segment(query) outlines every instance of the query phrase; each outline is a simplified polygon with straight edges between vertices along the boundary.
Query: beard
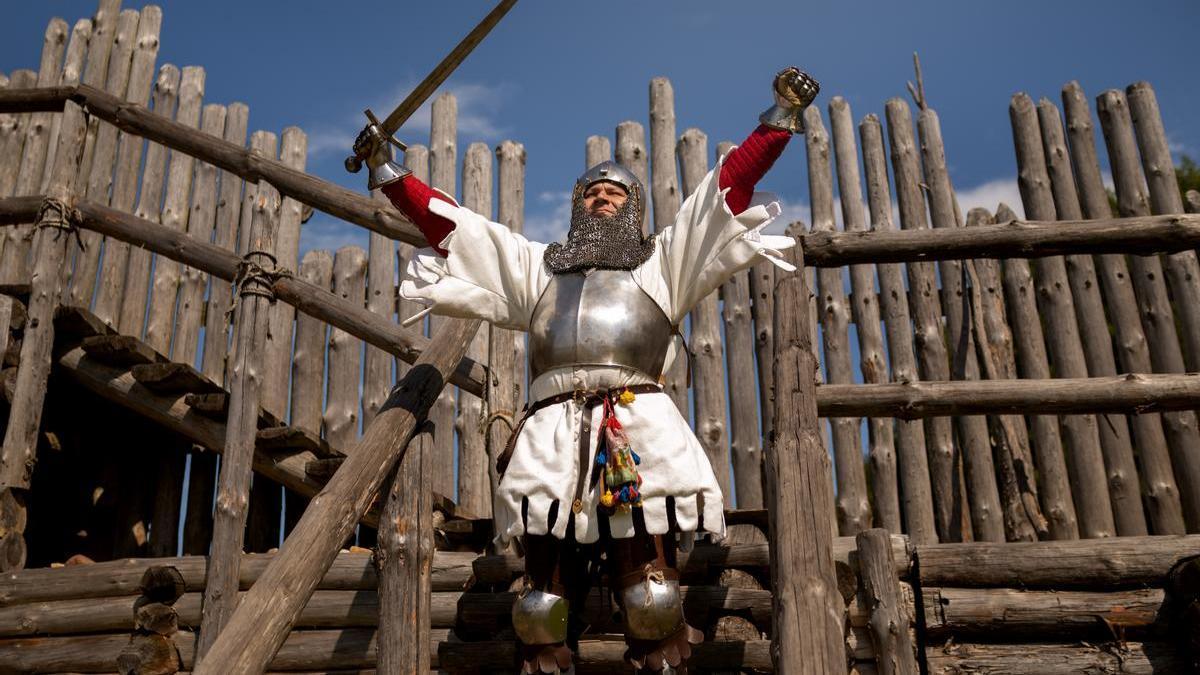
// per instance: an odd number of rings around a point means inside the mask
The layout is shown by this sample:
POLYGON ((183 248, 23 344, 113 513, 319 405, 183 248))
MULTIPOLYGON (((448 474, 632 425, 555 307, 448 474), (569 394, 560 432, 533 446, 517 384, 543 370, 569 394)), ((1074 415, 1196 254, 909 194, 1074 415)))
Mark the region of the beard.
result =
POLYGON ((636 192, 627 198, 614 215, 604 216, 586 211, 578 194, 573 202, 571 224, 565 243, 552 243, 546 249, 544 260, 552 273, 563 274, 590 269, 611 269, 632 270, 644 263, 654 251, 654 235, 642 237, 640 195, 636 192))

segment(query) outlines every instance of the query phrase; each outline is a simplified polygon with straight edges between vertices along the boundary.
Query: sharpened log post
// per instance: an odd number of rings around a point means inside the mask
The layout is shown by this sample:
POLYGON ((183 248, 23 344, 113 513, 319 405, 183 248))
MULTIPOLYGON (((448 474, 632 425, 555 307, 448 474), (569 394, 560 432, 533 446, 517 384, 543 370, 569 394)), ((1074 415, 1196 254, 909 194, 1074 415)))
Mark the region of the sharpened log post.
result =
POLYGON ((280 194, 266 181, 259 184, 255 201, 248 247, 237 282, 239 296, 236 331, 237 349, 231 372, 229 410, 225 443, 218 481, 213 538, 209 556, 200 638, 196 648, 201 659, 220 635, 238 602, 238 578, 246 520, 261 394, 264 381, 264 355, 269 327, 269 308, 275 297, 272 288, 272 278, 276 273, 274 253, 280 194))
POLYGON ((868 626, 875 649, 877 667, 879 675, 915 675, 919 672, 909 631, 909 622, 903 611, 890 538, 886 530, 876 528, 861 532, 856 535, 858 569, 860 581, 860 599, 869 614, 868 626))
MULTIPOLYGON (((1135 444, 1146 511, 1154 534, 1183 534, 1186 530, 1178 488, 1172 467, 1163 417, 1157 414, 1137 414, 1129 417, 1135 444)), ((1095 257, 1099 280, 1113 326, 1117 358, 1122 373, 1153 373, 1149 341, 1143 327, 1129 265, 1124 254, 1104 254, 1095 257)), ((1072 82, 1063 87, 1062 96, 1070 145, 1070 157, 1084 217, 1095 219, 1112 219, 1112 210, 1100 170, 1095 141, 1095 132, 1089 102, 1078 82, 1072 82)), ((1193 432, 1192 441, 1200 440, 1193 432)))
MULTIPOLYGON (((1060 418, 1081 537, 1088 538, 1115 536, 1116 532, 1100 446, 1100 438, 1095 417, 1090 415, 1071 415, 1060 418)), ((1033 260, 1037 304, 1046 326, 1046 343, 1057 377, 1080 378, 1088 375, 1074 300, 1067 275, 1065 260, 1061 257, 1046 257, 1033 260)), ((1009 110, 1018 165, 1018 184, 1026 213, 1040 220, 1053 220, 1057 217, 1048 177, 1035 107, 1028 94, 1018 93, 1012 97, 1009 110)))
MULTIPOLYGON (((429 185, 452 197, 456 196, 457 138, 457 100, 452 93, 447 92, 438 96, 432 103, 429 155, 430 177, 429 185)), ((442 390, 430 414, 430 419, 433 423, 434 468, 429 477, 434 491, 444 495, 453 495, 456 489, 454 426, 456 391, 453 387, 442 390)), ((431 315, 429 322, 430 336, 448 319, 431 315)))
MULTIPOLYGON (((615 161, 632 171, 644 187, 649 186, 649 169, 644 127, 639 122, 628 120, 618 124, 615 130, 616 145, 615 150, 615 161)), ((647 200, 642 226, 643 235, 650 233, 650 205, 649 192, 643 197, 647 200)))
MULTIPOLYGON (((489 335, 485 430, 487 435, 487 462, 492 494, 496 493, 500 479, 495 460, 506 446, 514 429, 524 397, 525 385, 525 336, 520 332, 491 326, 489 335)), ((522 144, 505 140, 496 148, 498 193, 497 221, 518 234, 523 230, 524 214, 526 152, 522 144)), ((490 513, 490 504, 483 514, 490 513)))
MULTIPOLYGON (((1069 483, 1057 417, 1049 415, 1034 415, 1029 417, 1032 451, 1036 463, 1039 491, 1043 513, 1047 519, 1051 539, 1079 539, 1079 527, 1069 483)), ((1029 261, 1009 258, 1001 261, 1001 277, 1008 319, 1013 334, 1017 371, 1022 379, 1049 379, 1050 371, 1044 337, 1034 295, 1033 277, 1029 261)), ((998 221, 1016 219, 1016 214, 1006 204, 1000 203, 995 216, 998 221)))
POLYGON ((429 667, 432 588, 432 567, 434 551, 432 492, 427 481, 430 459, 428 430, 417 430, 384 488, 384 506, 380 522, 378 545, 374 553, 373 562, 378 574, 379 618, 378 673, 388 675, 425 671, 429 667))
MULTIPOLYGON (((1140 536, 1148 533, 1128 419, 1117 414, 1096 418, 1106 480, 1117 536, 1140 536)), ((1067 274, 1079 324, 1087 375, 1094 377, 1117 375, 1113 344, 1104 299, 1101 295, 1094 258, 1087 255, 1067 255, 1065 259, 1067 274)), ((1068 157, 1062 117, 1057 107, 1047 99, 1042 99, 1036 106, 1045 158, 1046 174, 1038 177, 1048 177, 1054 211, 1062 219, 1075 220, 1083 218, 1082 211, 1068 157)), ((1052 213, 1045 190, 1043 186, 1031 192, 1041 204, 1037 210, 1052 213)))
MULTIPOLYGON (((968 499, 973 536, 975 540, 1004 542, 1005 533, 986 416, 964 416, 954 419, 958 434, 965 483, 962 489, 968 499)), ((940 274, 951 365, 951 379, 980 380, 980 370, 975 344, 976 338, 968 309, 969 303, 963 261, 945 260, 938 264, 940 274)), ((918 115, 918 127, 924 179, 929 205, 930 218, 933 228, 944 231, 958 228, 963 225, 950 178, 938 115, 935 110, 923 106, 918 115)))
MULTIPOLYGON (((715 290, 699 302, 690 314, 691 326, 689 349, 691 360, 694 394, 694 426, 697 437, 710 462, 723 496, 725 508, 732 508, 734 496, 730 471, 730 457, 722 334, 720 323, 719 292, 715 290)), ((683 188, 686 195, 694 191, 707 172, 707 135, 695 128, 685 130, 678 140, 677 148, 683 188)), ((739 465, 739 458, 734 458, 735 474, 740 477, 752 479, 761 486, 761 464, 755 468, 739 465)), ((738 496, 742 494, 739 483, 738 496)))
MULTIPOLYGON (((904 519, 904 530, 915 543, 929 543, 937 541, 930 487, 930 477, 922 423, 918 421, 896 421, 895 438, 898 468, 900 510, 904 519)), ((885 323, 892 380, 898 382, 918 380, 907 292, 902 265, 893 263, 877 265, 880 284, 879 302, 885 323)), ((859 127, 872 230, 878 232, 896 231, 891 214, 891 199, 881 124, 876 115, 866 115, 859 127)))
MULTIPOLYGON (((488 462, 484 432, 486 414, 481 397, 464 395, 460 397, 455 425, 457 431, 459 456, 457 504, 470 514, 481 516, 489 514, 492 501, 491 483, 487 466, 488 462)), ((462 186, 463 206, 492 221, 492 201, 493 187, 492 154, 487 144, 477 142, 471 144, 465 153, 462 171, 462 186)), ((467 354, 477 361, 484 362, 487 357, 490 326, 484 325, 477 333, 467 354)))
MULTIPOLYGON (((677 140, 673 89, 669 80, 663 76, 651 80, 649 87, 650 141, 650 166, 652 183, 650 190, 652 197, 654 232, 659 232, 673 224, 681 203, 676 157, 677 140)), ((685 421, 690 421, 691 413, 688 403, 688 364, 686 358, 677 358, 665 373, 664 390, 672 399, 685 421)))
POLYGON ((844 607, 838 588, 832 550, 833 524, 831 510, 824 506, 833 502, 830 460, 822 444, 816 408, 816 360, 810 331, 809 294, 803 271, 803 254, 798 246, 788 250, 790 261, 799 269, 794 273, 780 273, 776 289, 775 431, 773 441, 766 457, 765 485, 769 515, 770 568, 773 596, 773 627, 771 653, 775 672, 790 675, 801 673, 844 675, 847 671, 843 633, 844 607))
MULTIPOLYGON (((929 472, 937 535, 941 541, 963 541, 970 524, 969 518, 964 518, 961 486, 958 480, 959 450, 954 444, 952 423, 950 419, 927 420, 924 424, 929 461, 929 472)), ((950 380, 948 355, 942 328, 942 305, 933 264, 925 262, 911 262, 906 265, 909 284, 909 304, 912 312, 914 339, 921 380, 950 380)), ((886 116, 901 228, 908 230, 928 230, 924 195, 921 187, 922 177, 909 107, 902 99, 894 98, 886 103, 886 116)))
MULTIPOLYGON (((837 484, 836 508, 839 530, 842 535, 852 535, 871 526, 871 517, 861 447, 861 419, 846 417, 830 418, 837 484)), ((817 270, 819 315, 828 382, 832 384, 851 384, 854 379, 850 358, 849 334, 850 310, 841 268, 822 268, 817 270)), ((819 107, 810 105, 805 111, 805 135, 813 231, 831 231, 835 230, 834 215, 833 180, 830 162, 830 140, 823 123, 819 107)))
POLYGON ((612 153, 611 144, 607 136, 594 135, 587 138, 585 148, 585 170, 589 169, 598 164, 612 159, 612 153))
POLYGON ((52 361, 54 338, 54 316, 59 304, 68 246, 76 246, 75 228, 79 217, 74 205, 76 194, 73 187, 77 179, 87 126, 83 108, 69 102, 64 105, 60 134, 50 181, 34 227, 31 291, 12 404, 0 454, 0 499, 7 504, 0 512, 0 572, 24 567, 26 550, 24 538, 28 492, 37 457, 38 434, 52 361))
POLYGON ((244 598, 204 660, 195 671, 198 675, 261 673, 280 646, 326 570, 331 566, 343 541, 350 534, 404 450, 416 428, 448 380, 448 376, 464 354, 481 322, 474 320, 450 320, 435 335, 431 345, 397 387, 357 445, 318 496, 313 501, 277 555, 244 598))
MULTIPOLYGON (((875 270, 871 264, 850 265, 851 308, 859 342, 860 366, 864 383, 887 383, 887 365, 883 340, 878 295, 875 289, 875 270)), ((848 103, 841 97, 833 97, 828 106, 843 221, 847 232, 865 232, 867 227, 854 133, 853 117, 848 103)), ((876 524, 894 533, 902 532, 899 502, 893 420, 872 417, 868 422, 869 440, 868 458, 871 468, 871 485, 874 496, 876 524)))

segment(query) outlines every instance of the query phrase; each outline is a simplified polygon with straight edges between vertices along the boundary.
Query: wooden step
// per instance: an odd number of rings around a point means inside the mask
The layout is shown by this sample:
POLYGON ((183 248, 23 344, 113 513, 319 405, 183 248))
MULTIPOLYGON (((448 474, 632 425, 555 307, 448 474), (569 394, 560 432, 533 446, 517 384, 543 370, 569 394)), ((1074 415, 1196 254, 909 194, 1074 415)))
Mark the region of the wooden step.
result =
POLYGON ((321 458, 344 457, 342 453, 331 448, 327 441, 310 430, 294 426, 271 426, 260 430, 257 434, 257 446, 261 449, 271 452, 285 452, 289 450, 298 450, 309 451, 321 458))
POLYGON ((79 307, 63 305, 58 307, 55 313, 55 319, 56 343, 65 338, 77 340, 97 335, 106 335, 115 334, 116 331, 102 321, 95 315, 89 311, 79 307))
POLYGON ((167 360, 142 341, 132 336, 117 334, 111 335, 97 335, 85 338, 80 345, 84 352, 91 358, 106 364, 118 367, 129 367, 137 365, 163 362, 167 360))
MULTIPOLYGON (((225 422, 228 416, 229 393, 223 389, 217 392, 207 393, 190 393, 185 396, 185 403, 201 414, 218 421, 225 422)), ((259 412, 258 429, 265 429, 284 426, 282 422, 272 414, 260 408, 259 412)))
POLYGON ((182 363, 167 362, 136 365, 131 368, 132 377, 140 384, 150 390, 160 394, 207 393, 222 393, 222 389, 190 365, 182 363))

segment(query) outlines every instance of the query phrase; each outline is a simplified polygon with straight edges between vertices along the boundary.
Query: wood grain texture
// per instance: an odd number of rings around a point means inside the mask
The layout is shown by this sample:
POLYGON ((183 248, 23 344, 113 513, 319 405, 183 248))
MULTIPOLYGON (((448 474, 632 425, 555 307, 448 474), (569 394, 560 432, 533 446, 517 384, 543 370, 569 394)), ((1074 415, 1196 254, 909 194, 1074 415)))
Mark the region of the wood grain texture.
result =
MULTIPOLYGON (((457 196, 457 100, 451 92, 440 94, 433 102, 429 150, 429 185, 453 197, 457 196)), ((456 393, 452 387, 441 391, 428 417, 434 425, 433 436, 433 470, 429 477, 434 490, 442 494, 453 495, 456 489, 454 428, 456 393)), ((429 330, 431 335, 449 319, 430 315, 429 330)))
POLYGON ((882 529, 870 529, 856 534, 860 601, 868 613, 868 626, 874 647, 877 670, 882 675, 916 675, 919 671, 909 630, 909 620, 903 605, 903 600, 894 572, 894 561, 887 531, 882 529))
MULTIPOLYGON (((333 328, 329 333, 325 405, 322 417, 326 439, 336 447, 349 448, 359 436, 361 398, 360 396, 362 343, 360 339, 339 328, 333 328)), ((365 307, 367 253, 357 246, 344 246, 335 253, 333 268, 333 293, 345 304, 356 307, 365 307)))
MULTIPOLYGON (((616 146, 615 151, 615 161, 631 170, 645 188, 650 185, 649 160, 646 144, 645 130, 642 124, 636 121, 629 120, 619 123, 615 129, 616 146)), ((643 234, 648 234, 650 230, 650 192, 645 195, 646 201, 646 211, 642 226, 643 234)))
POLYGON ((612 159, 612 153, 611 142, 607 136, 593 135, 588 137, 585 143, 585 171, 598 164, 612 159))

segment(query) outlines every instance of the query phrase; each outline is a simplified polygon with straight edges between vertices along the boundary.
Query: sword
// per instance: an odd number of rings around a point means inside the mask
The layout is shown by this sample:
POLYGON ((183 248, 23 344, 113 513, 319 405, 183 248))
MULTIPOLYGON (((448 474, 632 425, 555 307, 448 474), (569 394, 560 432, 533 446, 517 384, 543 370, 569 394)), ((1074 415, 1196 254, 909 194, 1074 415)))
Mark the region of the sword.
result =
MULTIPOLYGON (((515 4, 517 0, 501 0, 485 18, 450 52, 442 60, 381 123, 369 108, 364 111, 370 123, 379 126, 389 142, 404 151, 407 146, 392 136, 432 94, 463 61, 515 4)), ((356 173, 361 170, 365 157, 356 154, 346 158, 344 165, 349 172, 356 173)))

